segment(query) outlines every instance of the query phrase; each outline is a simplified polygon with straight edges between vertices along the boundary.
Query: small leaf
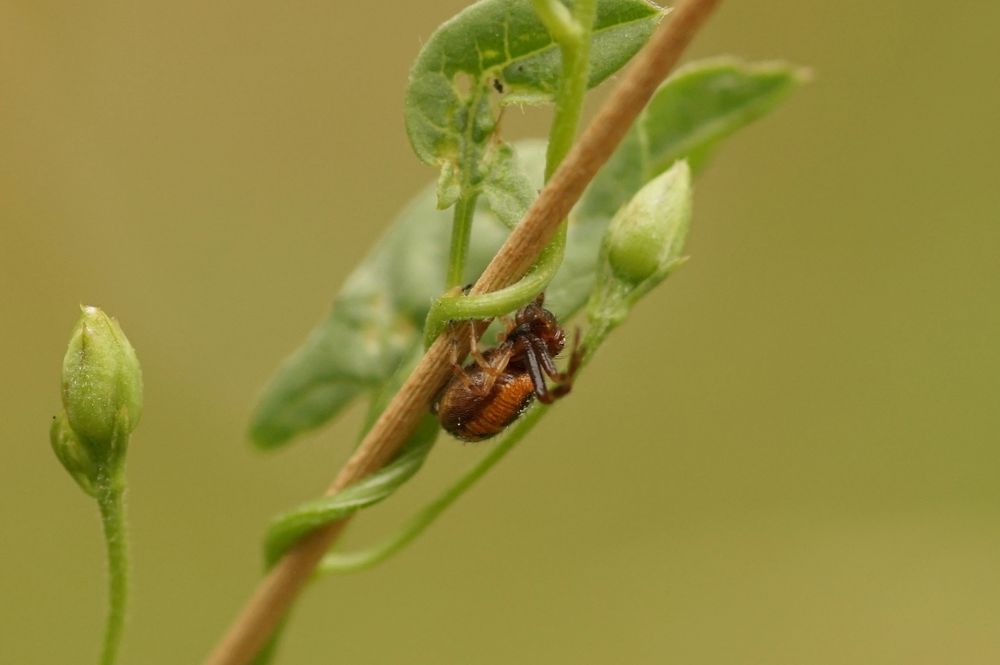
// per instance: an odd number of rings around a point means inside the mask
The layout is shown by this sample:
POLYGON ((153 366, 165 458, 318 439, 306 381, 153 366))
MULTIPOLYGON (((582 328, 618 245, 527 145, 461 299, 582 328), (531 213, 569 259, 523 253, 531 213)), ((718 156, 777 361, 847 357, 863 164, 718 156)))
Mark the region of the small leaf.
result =
POLYGON ((782 99, 808 78, 805 70, 780 62, 748 64, 732 58, 719 58, 693 63, 681 69, 661 86, 619 147, 589 187, 579 208, 580 215, 609 218, 647 182, 679 159, 688 159, 696 173, 720 140, 772 110, 782 99))
POLYGON ((364 478, 333 496, 327 496, 307 502, 273 521, 265 540, 265 558, 268 567, 278 560, 285 551, 304 535, 323 525, 378 502, 387 497, 414 475, 422 465, 433 444, 439 430, 437 419, 428 413, 395 460, 376 472, 364 478))
MULTIPOLYGON (((501 106, 552 101, 561 73, 561 56, 559 48, 537 16, 529 0, 481 0, 446 22, 433 34, 419 54, 412 69, 405 102, 405 119, 408 136, 419 159, 442 168, 441 192, 450 196, 438 203, 441 208, 452 199, 451 174, 460 165, 464 185, 475 186, 485 177, 484 157, 499 143, 492 140, 501 106)), ((599 0, 593 34, 589 85, 596 85, 622 67, 648 38, 663 12, 647 0, 599 0)))

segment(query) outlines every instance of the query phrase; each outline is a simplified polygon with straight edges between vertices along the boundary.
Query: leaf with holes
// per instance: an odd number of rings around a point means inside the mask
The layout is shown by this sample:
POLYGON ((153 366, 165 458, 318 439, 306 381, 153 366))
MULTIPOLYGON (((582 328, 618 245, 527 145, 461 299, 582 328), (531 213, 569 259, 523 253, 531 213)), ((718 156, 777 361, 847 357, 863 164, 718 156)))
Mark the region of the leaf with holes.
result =
MULTIPOLYGON (((449 207, 461 192, 477 187, 486 176, 485 158, 500 143, 493 140, 501 107, 512 104, 537 104, 553 100, 562 70, 560 50, 536 14, 529 0, 484 0, 469 7, 441 26, 426 43, 412 69, 405 102, 406 129, 414 150, 423 162, 440 167, 438 206, 449 207)), ((662 9, 645 0, 599 0, 592 38, 589 84, 595 86, 623 66, 644 44, 662 15, 662 9)))

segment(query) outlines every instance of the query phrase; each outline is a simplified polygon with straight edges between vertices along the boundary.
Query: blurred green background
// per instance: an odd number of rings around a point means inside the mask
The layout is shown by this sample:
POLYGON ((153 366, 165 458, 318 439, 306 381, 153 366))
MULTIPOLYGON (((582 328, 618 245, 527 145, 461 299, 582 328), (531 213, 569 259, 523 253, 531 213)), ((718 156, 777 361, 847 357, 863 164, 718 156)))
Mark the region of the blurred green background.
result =
MULTIPOLYGON (((782 58, 813 67, 816 79, 771 116, 728 142, 697 186, 690 264, 640 306, 566 400, 510 458, 406 552, 374 571, 325 581, 307 593, 290 632, 281 663, 636 663, 887 664, 994 663, 1000 660, 1000 248, 998 6, 987 3, 798 1, 725 4, 690 54, 782 58)), ((322 491, 345 456, 361 418, 360 408, 284 453, 263 456, 250 449, 243 434, 258 388, 326 310, 345 275, 402 204, 435 174, 411 155, 400 116, 408 66, 434 27, 466 3, 206 2, 133 3, 0 0, 0 446, 0 663, 91 663, 104 618, 104 572, 96 511, 58 465, 46 441, 49 418, 58 408, 59 365, 80 302, 100 305, 119 318, 141 356, 146 378, 146 411, 128 460, 135 595, 122 663, 199 663, 259 579, 261 533, 268 517, 322 491)), ((488 448, 442 440, 418 480, 352 526, 350 543, 369 543, 488 448)), ((504 119, 513 137, 543 134, 548 112, 533 110, 504 119)))

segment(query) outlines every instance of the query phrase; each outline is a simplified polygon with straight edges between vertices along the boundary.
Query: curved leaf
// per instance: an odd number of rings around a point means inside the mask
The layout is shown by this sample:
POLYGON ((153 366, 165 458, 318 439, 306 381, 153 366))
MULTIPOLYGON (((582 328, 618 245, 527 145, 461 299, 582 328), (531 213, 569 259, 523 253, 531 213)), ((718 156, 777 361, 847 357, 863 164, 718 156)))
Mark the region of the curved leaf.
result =
MULTIPOLYGON (((561 56, 557 45, 537 16, 529 0, 481 0, 445 23, 433 34, 419 54, 412 69, 405 102, 405 119, 408 136, 417 155, 425 162, 441 167, 439 206, 445 207, 453 201, 458 178, 464 177, 467 183, 479 183, 484 176, 479 171, 497 125, 500 107, 515 103, 542 103, 553 99, 561 72, 561 56), (459 166, 468 173, 459 175, 459 166)), ((590 85, 596 85, 621 67, 644 44, 663 12, 647 0, 599 0, 591 50, 590 85)))
POLYGON ((809 78, 806 70, 782 62, 746 63, 733 58, 717 58, 693 63, 680 69, 663 84, 637 120, 619 147, 589 187, 579 207, 580 215, 609 218, 649 180, 665 170, 676 160, 686 158, 696 172, 703 166, 708 155, 720 140, 772 110, 783 98, 809 78))
POLYGON ((584 304, 592 288, 598 260, 598 248, 607 223, 622 205, 631 199, 640 188, 680 159, 688 159, 695 173, 721 140, 772 110, 783 98, 807 79, 807 72, 801 68, 778 62, 748 64, 732 58, 719 58, 693 63, 681 69, 661 86, 609 161, 599 172, 575 210, 571 221, 563 266, 547 290, 546 302, 556 313, 575 312, 584 304))
POLYGON ((439 429, 437 419, 428 413, 396 459, 378 471, 364 478, 335 495, 322 497, 302 504, 291 511, 274 519, 265 539, 265 559, 268 567, 278 560, 285 551, 304 535, 323 525, 378 502, 390 495, 416 473, 422 465, 433 444, 439 429))

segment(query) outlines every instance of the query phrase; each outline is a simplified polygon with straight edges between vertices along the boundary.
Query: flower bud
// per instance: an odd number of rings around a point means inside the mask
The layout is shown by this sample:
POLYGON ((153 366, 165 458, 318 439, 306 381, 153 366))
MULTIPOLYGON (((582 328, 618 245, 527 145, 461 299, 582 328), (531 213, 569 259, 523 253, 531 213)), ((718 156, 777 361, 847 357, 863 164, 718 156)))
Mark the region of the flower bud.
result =
POLYGON ((122 451, 114 450, 116 436, 124 442, 139 422, 142 406, 142 383, 141 370, 134 350, 116 321, 97 307, 82 307, 82 315, 73 332, 63 364, 62 379, 62 396, 67 422, 81 442, 88 447, 92 459, 99 464, 103 464, 122 451))
POLYGON ((588 336, 593 344, 623 322, 632 306, 686 260, 681 254, 691 221, 691 191, 690 171, 686 163, 681 161, 645 185, 616 213, 604 237, 600 265, 587 307, 589 325, 588 336))
POLYGON ((61 412, 58 416, 54 417, 50 431, 50 439, 52 447, 58 459, 82 489, 91 496, 97 496, 97 469, 87 449, 81 442, 69 425, 65 412, 61 412))
POLYGON ((626 204, 617 213, 611 223, 606 238, 607 260, 615 278, 636 286, 655 275, 663 276, 680 260, 691 219, 691 181, 690 170, 686 162, 678 161, 668 170, 648 183, 626 204))

